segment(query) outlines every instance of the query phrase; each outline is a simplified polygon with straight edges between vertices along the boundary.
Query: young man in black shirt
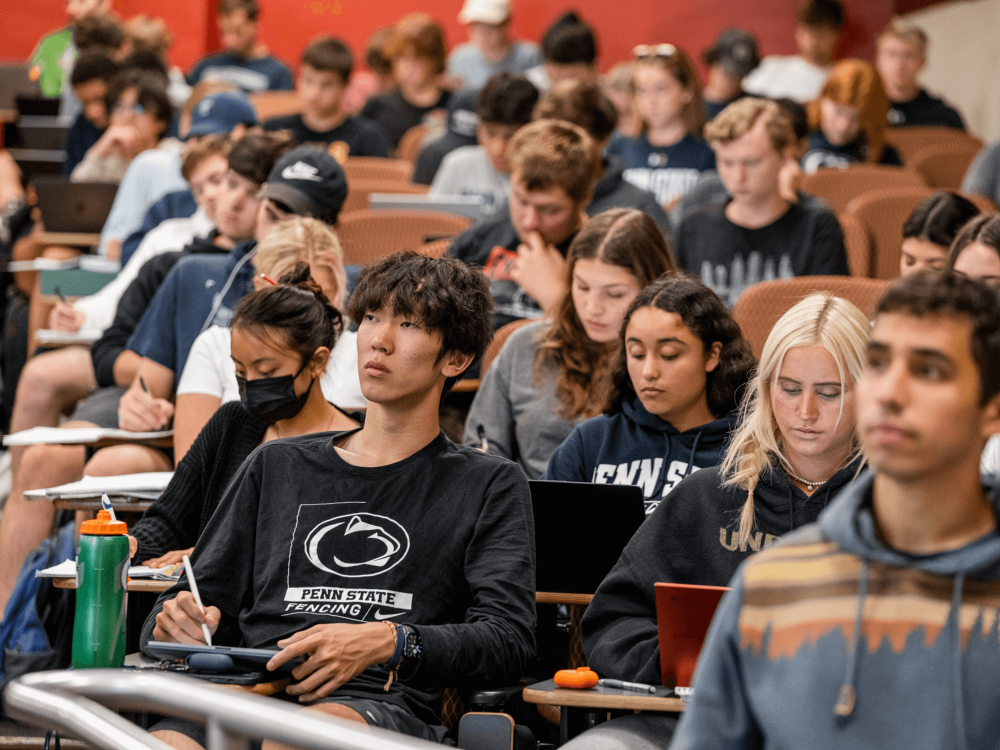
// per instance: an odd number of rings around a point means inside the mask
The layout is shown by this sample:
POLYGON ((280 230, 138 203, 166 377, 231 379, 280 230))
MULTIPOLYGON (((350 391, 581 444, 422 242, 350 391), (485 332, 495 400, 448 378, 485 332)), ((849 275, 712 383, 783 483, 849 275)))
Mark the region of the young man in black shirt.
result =
POLYGON ((918 84, 918 76, 925 65, 928 40, 925 32, 918 27, 896 21, 889 24, 880 35, 877 41, 876 65, 890 101, 888 120, 891 126, 940 126, 965 130, 964 122, 959 112, 940 99, 932 96, 918 84))
MULTIPOLYGON (((366 266, 352 295, 349 314, 358 326, 359 375, 369 407, 363 428, 269 442, 252 453, 230 485, 193 554, 195 578, 207 611, 202 615, 184 581, 163 595, 144 628, 142 640, 203 643, 201 624, 206 624, 219 644, 283 649, 268 665, 273 669, 298 656, 306 656, 285 696, 328 714, 438 740, 445 731, 437 725, 443 686, 517 678, 534 651, 534 534, 527 481, 516 464, 446 440, 437 423, 440 400, 447 387, 484 351, 491 336, 493 305, 486 278, 453 258, 435 259, 403 252, 366 266)), ((185 722, 167 720, 156 727, 156 736, 177 748, 204 744, 204 732, 185 722)))
POLYGON ((787 112, 774 102, 748 97, 733 103, 706 127, 706 136, 716 153, 719 174, 732 198, 728 202, 692 213, 682 222, 675 235, 677 259, 683 269, 698 276, 731 308, 746 287, 761 281, 807 275, 849 274, 842 231, 834 213, 828 209, 790 202, 780 194, 779 173, 797 143, 787 112))
POLYGON ((495 327, 523 318, 539 318, 560 301, 566 288, 565 259, 570 243, 587 217, 585 210, 593 196, 594 182, 601 167, 598 146, 582 128, 565 121, 543 119, 521 128, 512 139, 507 151, 511 172, 509 204, 456 238, 448 252, 466 263, 482 266, 491 283, 491 291, 497 303, 495 327))
POLYGON ((350 156, 388 157, 392 147, 382 129, 365 118, 350 117, 342 110, 342 98, 348 84, 354 64, 353 55, 348 45, 339 39, 323 36, 313 40, 303 51, 300 71, 296 87, 303 113, 270 119, 264 125, 265 131, 288 130, 299 144, 324 144, 332 155, 341 162, 350 156))

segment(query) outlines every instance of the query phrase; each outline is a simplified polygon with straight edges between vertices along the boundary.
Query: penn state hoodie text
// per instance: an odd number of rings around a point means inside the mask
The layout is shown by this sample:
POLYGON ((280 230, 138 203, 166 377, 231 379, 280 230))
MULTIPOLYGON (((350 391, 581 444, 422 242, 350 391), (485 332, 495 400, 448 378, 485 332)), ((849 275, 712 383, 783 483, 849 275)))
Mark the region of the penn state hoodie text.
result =
POLYGON ((683 479, 697 470, 716 465, 721 460, 724 446, 735 423, 735 415, 731 414, 683 432, 679 431, 668 422, 648 412, 637 398, 622 403, 622 411, 609 415, 601 415, 585 421, 576 427, 566 440, 555 450, 541 479, 547 480, 636 485, 642 486, 647 515, 652 513, 661 500, 683 479))

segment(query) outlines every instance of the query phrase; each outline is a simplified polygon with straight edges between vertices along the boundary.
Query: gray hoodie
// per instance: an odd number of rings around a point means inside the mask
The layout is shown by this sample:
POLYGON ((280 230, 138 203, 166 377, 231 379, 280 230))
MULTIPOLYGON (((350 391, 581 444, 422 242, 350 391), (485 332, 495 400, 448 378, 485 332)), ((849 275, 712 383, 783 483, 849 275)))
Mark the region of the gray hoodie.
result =
MULTIPOLYGON (((741 565, 709 631, 694 680, 694 696, 675 733, 672 750, 744 748, 906 748, 980 748, 1000 746, 1000 535, 996 530, 956 550, 925 556, 909 555, 886 547, 878 538, 871 503, 872 475, 867 475, 844 490, 820 516, 817 525, 805 527, 741 565)), ((999 512, 1000 497, 994 488, 990 498, 999 512)))

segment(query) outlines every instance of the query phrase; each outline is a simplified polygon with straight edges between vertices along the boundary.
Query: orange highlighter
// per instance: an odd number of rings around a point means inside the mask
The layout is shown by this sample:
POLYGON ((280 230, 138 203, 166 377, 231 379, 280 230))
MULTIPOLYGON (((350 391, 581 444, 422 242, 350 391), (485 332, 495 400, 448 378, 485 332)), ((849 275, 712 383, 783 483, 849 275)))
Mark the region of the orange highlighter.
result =
POLYGON ((554 677, 554 681, 557 687, 563 688, 580 689, 594 688, 598 683, 599 678, 596 672, 587 667, 580 667, 576 669, 566 669, 557 671, 554 677))

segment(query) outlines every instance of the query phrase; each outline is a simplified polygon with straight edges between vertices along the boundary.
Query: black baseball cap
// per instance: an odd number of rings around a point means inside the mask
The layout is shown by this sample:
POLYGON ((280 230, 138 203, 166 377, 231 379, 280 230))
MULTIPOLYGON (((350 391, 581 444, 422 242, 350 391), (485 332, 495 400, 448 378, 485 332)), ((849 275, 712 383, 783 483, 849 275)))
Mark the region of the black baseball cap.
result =
POLYGON ((276 163, 257 197, 274 199, 298 215, 318 218, 332 225, 336 220, 347 194, 348 186, 345 174, 337 160, 327 152, 310 146, 300 146, 283 155, 276 163))
POLYGON ((720 65, 727 76, 735 80, 741 80, 760 64, 760 59, 757 41, 754 35, 742 29, 730 28, 721 32, 712 47, 706 50, 702 56, 707 65, 720 65))

